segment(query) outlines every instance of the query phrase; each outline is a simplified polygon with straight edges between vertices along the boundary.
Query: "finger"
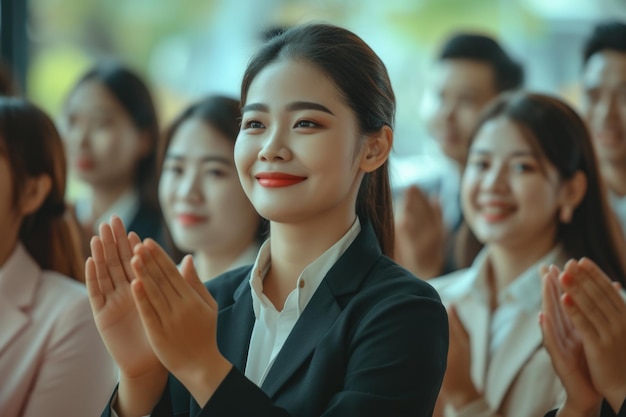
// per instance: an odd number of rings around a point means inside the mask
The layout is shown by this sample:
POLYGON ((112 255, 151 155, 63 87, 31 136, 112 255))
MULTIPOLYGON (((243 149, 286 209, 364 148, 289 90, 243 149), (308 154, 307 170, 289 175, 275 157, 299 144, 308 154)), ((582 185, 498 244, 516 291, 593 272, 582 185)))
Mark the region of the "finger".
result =
POLYGON ((160 271, 154 272, 154 265, 149 269, 143 259, 149 259, 149 255, 143 246, 143 244, 140 244, 135 247, 135 253, 131 261, 131 265, 135 276, 135 280, 141 281, 144 292, 159 315, 164 314, 170 314, 171 310, 170 303, 161 288, 159 278, 153 276, 160 274, 160 271))
POLYGON ((152 303, 152 298, 148 295, 142 280, 134 280, 131 286, 134 301, 140 316, 144 328, 149 336, 150 335, 160 331, 163 327, 158 311, 158 307, 155 307, 152 303))
POLYGON ((106 264, 106 260, 102 243, 99 237, 95 236, 91 240, 90 245, 92 256, 95 266, 97 280, 101 293, 106 294, 114 290, 114 286, 106 264))
POLYGON ((118 216, 111 216, 111 227, 116 246, 121 263, 126 275, 127 280, 130 282, 133 278, 133 273, 130 264, 130 260, 133 254, 131 245, 122 221, 118 216))
POLYGON ((193 263, 193 259, 191 255, 188 255, 183 258, 181 271, 184 279, 199 296, 210 306, 212 310, 217 311, 218 309, 217 303, 200 279, 193 263))
POLYGON ((134 232, 130 232, 129 231, 128 236, 129 245, 132 251, 136 245, 142 242, 138 235, 134 232))
POLYGON ((170 258, 168 254, 152 239, 146 239, 144 242, 144 246, 148 252, 155 267, 161 271, 161 276, 167 285, 164 289, 168 290, 171 289, 179 296, 186 293, 187 288, 176 265, 170 258))
POLYGON ((564 326, 558 324, 562 319, 560 312, 560 300, 559 302, 560 292, 556 280, 558 277, 558 269, 555 267, 546 268, 545 274, 542 277, 542 301, 541 324, 542 332, 544 336, 544 343, 548 349, 556 349, 555 352, 559 352, 564 350, 564 336, 565 338, 564 326))
POLYGON ((605 304, 603 292, 593 283, 591 277, 579 267, 577 262, 569 264, 569 261, 560 279, 561 285, 567 294, 566 300, 571 299, 572 303, 576 306, 577 313, 582 314, 586 317, 586 320, 598 330, 603 328, 612 315, 605 312, 605 307, 601 304, 605 304))
POLYGON ((90 303, 92 307, 92 311, 98 311, 104 306, 105 302, 105 298, 100 289, 98 282, 96 268, 94 260, 90 257, 86 260, 85 267, 85 271, 86 285, 90 303))
POLYGON ((595 343, 599 340, 600 336, 594 325, 592 323, 580 310, 569 293, 564 293, 561 298, 561 302, 567 315, 579 333, 585 344, 590 343, 595 343))
POLYGON ((593 261, 588 258, 583 258, 579 263, 579 269, 587 274, 582 283, 584 287, 588 289, 588 293, 595 294, 597 303, 603 310, 605 316, 611 317, 625 309, 625 303, 620 293, 615 291, 611 278, 606 275, 593 261))
POLYGON ((125 285, 129 282, 129 280, 123 267, 118 251, 117 242, 116 242, 110 225, 104 223, 100 225, 99 230, 105 257, 107 267, 113 283, 114 287, 125 285))

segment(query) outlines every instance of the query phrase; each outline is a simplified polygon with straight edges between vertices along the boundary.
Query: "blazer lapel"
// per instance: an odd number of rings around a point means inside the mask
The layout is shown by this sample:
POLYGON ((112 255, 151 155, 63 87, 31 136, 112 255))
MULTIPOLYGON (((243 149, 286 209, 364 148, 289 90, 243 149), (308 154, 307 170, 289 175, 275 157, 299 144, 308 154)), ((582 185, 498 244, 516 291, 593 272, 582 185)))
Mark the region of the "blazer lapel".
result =
POLYGON ((219 311, 217 328, 218 340, 218 344, 221 352, 235 367, 243 373, 245 369, 251 335, 255 320, 248 279, 243 281, 234 293, 235 302, 231 305, 219 311))
POLYGON ((488 358, 489 354, 489 340, 490 314, 486 305, 482 303, 471 294, 467 294, 463 300, 459 302, 456 306, 457 311, 470 338, 471 372, 472 379, 476 385, 477 390, 483 390, 485 386, 486 373, 489 362, 488 358))
POLYGON ((39 267, 22 246, 18 244, 12 254, 5 263, 0 271, 0 356, 10 343, 30 321, 30 316, 26 313, 34 301, 41 274, 39 267))
POLYGON ((312 353, 326 332, 330 329, 342 310, 341 306, 337 299, 341 296, 355 293, 361 286, 369 271, 382 255, 372 227, 368 221, 363 227, 356 239, 330 270, 320 285, 295 325, 269 371, 262 385, 262 389, 268 396, 273 397, 312 353))
POLYGON ((513 324, 509 336, 502 344, 493 357, 489 369, 487 380, 489 386, 485 393, 489 403, 499 408, 505 396, 517 375, 525 364, 542 344, 542 334, 536 316, 525 310, 523 313, 519 315, 513 324))

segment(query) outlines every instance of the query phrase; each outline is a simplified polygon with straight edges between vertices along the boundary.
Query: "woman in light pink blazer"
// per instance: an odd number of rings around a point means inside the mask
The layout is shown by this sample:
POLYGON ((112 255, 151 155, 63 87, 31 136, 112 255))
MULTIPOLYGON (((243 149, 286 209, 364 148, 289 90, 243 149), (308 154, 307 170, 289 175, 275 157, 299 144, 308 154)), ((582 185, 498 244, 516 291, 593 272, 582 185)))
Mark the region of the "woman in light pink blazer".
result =
POLYGON ((96 416, 102 410, 117 379, 117 371, 95 328, 85 288, 81 282, 83 275, 82 262, 71 220, 66 213, 64 200, 66 169, 62 143, 52 121, 40 110, 23 100, 1 97, 0 102, 0 415, 5 417, 66 416, 96 416))

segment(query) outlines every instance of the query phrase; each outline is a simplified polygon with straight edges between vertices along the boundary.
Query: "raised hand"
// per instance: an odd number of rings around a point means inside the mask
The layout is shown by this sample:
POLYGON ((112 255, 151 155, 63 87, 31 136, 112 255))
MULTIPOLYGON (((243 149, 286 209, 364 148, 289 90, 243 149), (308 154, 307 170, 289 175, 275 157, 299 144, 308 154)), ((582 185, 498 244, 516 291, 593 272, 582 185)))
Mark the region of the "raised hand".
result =
POLYGON ((445 237, 446 233, 442 217, 442 213, 438 203, 430 200, 417 187, 413 186, 407 189, 403 199, 396 210, 394 260, 420 278, 427 279, 441 275, 443 271, 445 255, 445 237))
POLYGON ((471 378, 471 357, 470 338, 461 321, 457 314, 456 310, 453 306, 448 309, 449 327, 449 346, 447 364, 447 368, 442 385, 441 394, 445 402, 452 404, 457 410, 479 398, 481 395, 477 390, 471 378))
POLYGON ((149 343, 144 330, 132 296, 130 284, 134 277, 130 262, 132 255, 131 248, 140 243, 138 236, 132 232, 127 236, 123 223, 119 218, 113 217, 110 224, 102 224, 99 229, 99 235, 91 239, 91 255, 86 262, 86 284, 95 321, 104 343, 123 374, 130 378, 135 378, 162 368, 149 343))
POLYGON ((136 245, 131 265, 136 277, 132 285, 133 295, 145 329, 155 353, 163 364, 190 392, 196 401, 201 405, 205 404, 230 370, 232 366, 220 353, 216 342, 217 304, 201 282, 196 273, 190 256, 183 261, 182 275, 168 256, 154 241, 148 239, 142 244, 136 245))
POLYGON ((568 263, 560 278, 560 284, 565 293, 562 299, 564 309, 574 326, 580 334, 592 382, 597 391, 607 400, 613 409, 617 413, 626 398, 626 304, 620 294, 620 286, 611 283, 611 281, 597 265, 584 257, 581 261, 568 263))
POLYGON ((542 310, 539 317, 544 341, 544 346, 550 355, 553 366, 565 389, 567 398, 565 404, 559 411, 560 415, 588 415, 598 410, 603 398, 593 385, 580 336, 561 306, 561 292, 558 281, 560 272, 556 266, 542 269, 542 310))

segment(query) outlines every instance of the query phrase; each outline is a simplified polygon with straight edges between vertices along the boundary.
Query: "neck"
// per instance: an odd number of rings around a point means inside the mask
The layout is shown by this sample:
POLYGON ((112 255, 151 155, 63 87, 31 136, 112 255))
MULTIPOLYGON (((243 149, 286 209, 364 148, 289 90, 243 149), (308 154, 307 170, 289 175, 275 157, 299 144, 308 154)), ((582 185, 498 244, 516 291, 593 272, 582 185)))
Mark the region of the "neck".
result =
POLYGON ((133 187, 132 183, 123 182, 119 184, 111 184, 104 186, 96 186, 92 187, 93 196, 92 197, 92 201, 91 220, 94 221, 97 219, 118 201, 121 196, 133 187))
POLYGON ((271 248, 271 266, 264 280, 264 293, 278 309, 282 307, 289 293, 295 288, 297 280, 304 269, 333 245, 349 230, 355 220, 355 216, 353 212, 335 215, 333 219, 325 217, 301 223, 276 223, 272 222, 270 226, 271 234, 270 244, 271 248))
POLYGON ((235 262, 253 243, 249 241, 247 245, 227 250, 201 250, 194 252, 193 256, 195 265, 200 279, 204 282, 208 281, 228 271, 235 262))
POLYGON ((615 194, 621 197, 626 195, 626 161, 623 163, 605 161, 601 166, 601 170, 602 176, 609 190, 615 194))
POLYGON ((550 239, 544 239, 540 242, 535 242, 531 245, 526 244, 517 246, 508 247, 499 245, 495 245, 488 247, 488 262, 489 266, 488 279, 489 285, 491 292, 492 307, 496 306, 497 295, 505 288, 513 282, 529 268, 536 263, 549 252, 554 246, 554 238, 550 239))

